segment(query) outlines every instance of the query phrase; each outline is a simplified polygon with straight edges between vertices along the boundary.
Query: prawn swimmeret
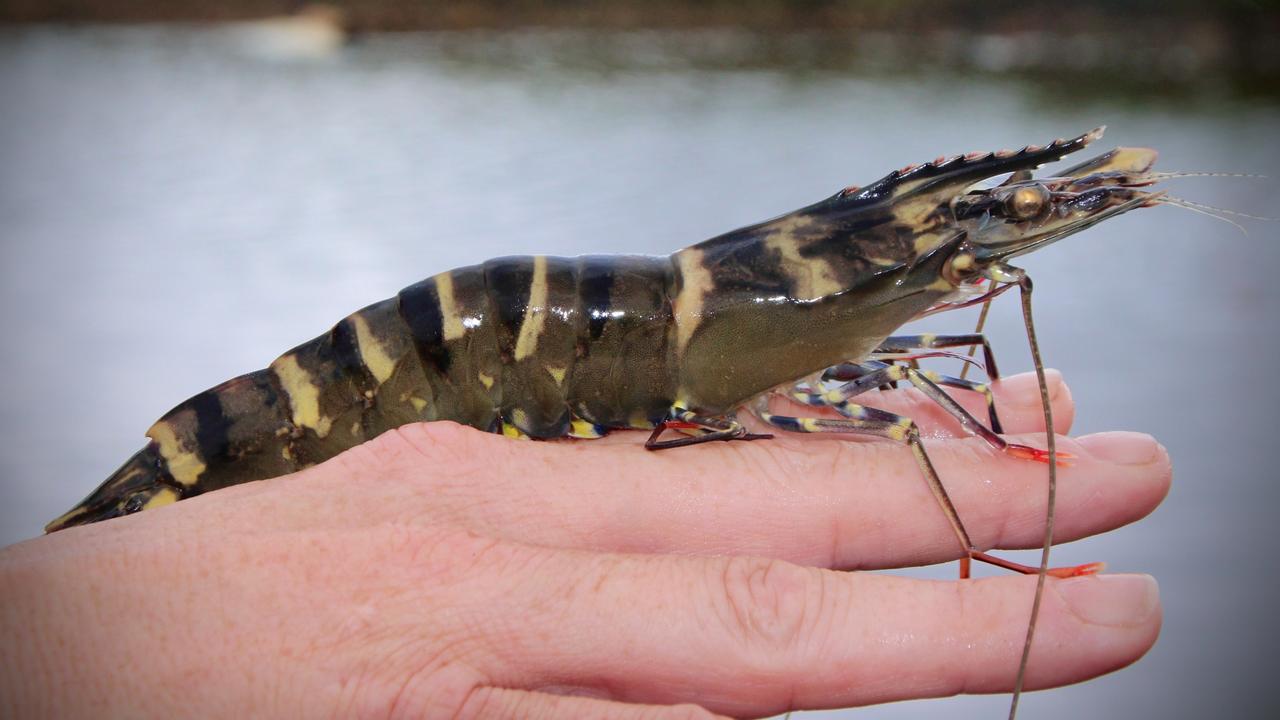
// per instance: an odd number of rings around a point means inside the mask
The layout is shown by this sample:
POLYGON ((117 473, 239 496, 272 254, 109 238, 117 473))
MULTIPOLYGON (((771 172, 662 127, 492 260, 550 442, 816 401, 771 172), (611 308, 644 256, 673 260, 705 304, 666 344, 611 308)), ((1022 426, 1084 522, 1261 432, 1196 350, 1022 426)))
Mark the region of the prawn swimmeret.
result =
MULTIPOLYGON (((1044 577, 1051 534, 1054 469, 1060 457, 1048 432, 1044 450, 1006 442, 988 384, 917 369, 915 359, 984 348, 973 364, 998 377, 990 347, 981 334, 893 335, 904 323, 933 312, 974 305, 1018 286, 1045 407, 1046 427, 1052 427, 1030 312, 1030 280, 1008 261, 1126 211, 1166 201, 1151 185, 1167 176, 1151 172, 1155 150, 1122 147, 1047 177, 1034 178, 1031 171, 1081 149, 1102 135, 1100 128, 1072 139, 1010 151, 970 153, 903 168, 865 187, 851 187, 791 213, 706 240, 666 256, 505 257, 437 274, 346 317, 326 333, 283 354, 267 368, 237 377, 180 403, 146 431, 150 442, 77 506, 45 527, 48 532, 150 509, 235 484, 284 475, 317 463, 408 422, 448 420, 517 438, 595 438, 615 429, 652 430, 645 447, 656 450, 706 442, 761 439, 737 419, 743 411, 782 431, 871 434, 909 447, 965 553, 962 576, 971 558, 1044 577), (1005 453, 1048 463, 1050 496, 1045 559, 1038 569, 997 558, 976 549, 932 465, 915 424, 908 418, 854 403, 871 390, 907 381, 956 417, 964 428, 1005 453), (830 411, 823 417, 783 416, 769 411, 775 394, 830 411), (988 416, 978 420, 941 388, 982 393, 988 416)), ((1060 576, 1093 572, 1095 565, 1046 571, 1060 576)))

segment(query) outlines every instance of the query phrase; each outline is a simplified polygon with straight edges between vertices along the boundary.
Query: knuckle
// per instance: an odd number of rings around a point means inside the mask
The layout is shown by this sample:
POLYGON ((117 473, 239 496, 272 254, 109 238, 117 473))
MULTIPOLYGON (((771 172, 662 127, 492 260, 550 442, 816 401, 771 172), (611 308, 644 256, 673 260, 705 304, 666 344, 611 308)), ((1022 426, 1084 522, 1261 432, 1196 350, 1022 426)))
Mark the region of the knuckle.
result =
POLYGON ((516 717, 534 714, 534 708, 527 707, 527 703, 511 702, 511 694, 491 687, 483 686, 478 686, 471 689, 460 706, 451 716, 456 720, 470 720, 489 717, 498 717, 504 715, 516 717))
POLYGON ((361 717, 394 720, 428 717, 459 717, 483 679, 468 669, 438 658, 431 658, 416 667, 401 667, 394 670, 386 669, 377 678, 365 678, 354 695, 334 717, 361 717))
POLYGON ((397 467, 405 466, 420 467, 425 462, 432 466, 448 465, 451 471, 465 471, 481 463, 492 462, 496 450, 491 446, 496 437, 449 421, 426 423, 413 423, 382 434, 364 445, 372 456, 385 465, 397 467))
POLYGON ((430 526, 409 522, 385 523, 376 530, 374 556, 381 558, 383 567, 410 577, 424 577, 439 585, 450 585, 474 576, 491 572, 509 562, 503 558, 515 549, 493 538, 456 526, 430 526))
POLYGON ((750 456, 744 455, 744 466, 732 469, 750 477, 756 477, 777 487, 785 489, 807 484, 814 478, 825 478, 829 476, 832 456, 841 453, 845 443, 811 442, 812 438, 803 438, 788 434, 766 443, 752 443, 750 448, 738 448, 739 452, 750 452, 750 456))
POLYGON ((821 605, 821 581, 818 571, 778 560, 757 558, 731 558, 725 562, 722 580, 725 609, 724 622, 749 652, 749 657, 780 657, 791 653, 805 641, 813 627, 817 610, 821 605))

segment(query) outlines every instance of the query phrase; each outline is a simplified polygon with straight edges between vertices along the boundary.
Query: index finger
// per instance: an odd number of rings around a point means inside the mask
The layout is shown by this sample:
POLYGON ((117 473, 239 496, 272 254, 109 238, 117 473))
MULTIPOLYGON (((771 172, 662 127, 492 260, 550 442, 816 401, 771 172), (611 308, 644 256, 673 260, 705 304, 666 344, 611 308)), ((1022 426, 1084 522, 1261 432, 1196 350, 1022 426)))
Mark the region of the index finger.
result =
MULTIPOLYGON (((925 581, 876 574, 831 572, 765 559, 585 555, 560 551, 518 561, 521 550, 503 550, 503 567, 536 567, 538 579, 518 570, 487 611, 495 615, 493 631, 506 637, 482 643, 496 651, 493 661, 477 668, 489 682, 503 687, 583 687, 617 700, 663 704, 693 701, 711 711, 736 716, 763 716, 792 709, 828 708, 964 693, 1007 692, 1013 685, 1036 578, 1009 576, 957 582, 925 581)), ((1148 575, 1114 575, 1051 581, 1046 592, 1027 688, 1036 689, 1077 682, 1132 663, 1153 645, 1162 620, 1157 587, 1148 575)))

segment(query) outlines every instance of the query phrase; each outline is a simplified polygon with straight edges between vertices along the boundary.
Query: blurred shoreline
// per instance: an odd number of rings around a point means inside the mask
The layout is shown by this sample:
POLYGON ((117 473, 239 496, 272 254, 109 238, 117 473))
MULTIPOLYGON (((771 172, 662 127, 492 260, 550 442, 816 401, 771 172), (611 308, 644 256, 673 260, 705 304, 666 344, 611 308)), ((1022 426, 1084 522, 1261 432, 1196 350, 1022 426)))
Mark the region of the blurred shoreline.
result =
POLYGON ((1112 2, 1078 0, 1065 8, 1062 3, 856 0, 664 2, 612 0, 592 3, 525 0, 403 3, 392 0, 359 0, 316 7, 276 0, 234 0, 219 3, 157 2, 146 0, 9 0, 0 7, 0 24, 106 24, 279 22, 283 17, 324 17, 334 35, 357 44, 365 34, 416 31, 458 31, 490 37, 494 57, 457 58, 483 64, 525 62, 522 38, 535 38, 537 59, 571 67, 583 55, 596 67, 653 68, 655 63, 710 69, 768 69, 870 73, 889 76, 927 71, 1024 77, 1066 96, 1129 93, 1139 96, 1241 96, 1280 100, 1280 2, 1112 2))
MULTIPOLYGON (((1191 0, 1074 0, 1070 4, 1029 0, 709 0, 702 2, 694 0, 472 0, 407 2, 403 0, 341 0, 322 4, 339 9, 358 31, 428 30, 530 27, 666 28, 741 27, 768 30, 827 28, 866 29, 911 28, 923 31, 966 28, 1002 33, 1049 26, 1068 31, 1095 31, 1140 32, 1161 27, 1247 23, 1255 30, 1275 30, 1256 26, 1261 19, 1275 20, 1280 3, 1275 0, 1226 0, 1208 3, 1191 0)), ((232 21, 290 14, 310 4, 299 0, 225 0, 219 3, 147 0, 8 0, 0 6, 0 22, 71 22, 232 21)))

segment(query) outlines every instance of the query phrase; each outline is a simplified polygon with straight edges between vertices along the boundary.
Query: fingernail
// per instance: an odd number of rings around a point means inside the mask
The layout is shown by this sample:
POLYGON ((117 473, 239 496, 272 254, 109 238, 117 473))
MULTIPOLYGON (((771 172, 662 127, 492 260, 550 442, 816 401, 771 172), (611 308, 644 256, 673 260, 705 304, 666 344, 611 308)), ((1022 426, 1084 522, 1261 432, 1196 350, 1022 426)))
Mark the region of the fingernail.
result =
POLYGON ((1144 465, 1155 461, 1159 455, 1160 447, 1157 441, 1151 436, 1144 433, 1124 431, 1112 431, 1082 436, 1076 439, 1092 457, 1124 465, 1144 465))
MULTIPOLYGON (((1021 406, 1040 407, 1040 399, 1037 379, 1034 372, 1015 374, 999 381, 1010 403, 1021 406)), ((1056 401, 1064 386, 1060 372, 1054 369, 1045 369, 1047 389, 1051 403, 1056 401)))
POLYGON ((1064 580, 1054 584, 1056 590, 1073 614, 1087 624, 1117 627, 1128 627, 1140 625, 1146 622, 1159 605, 1159 585, 1152 576, 1141 574, 1104 575, 1064 580))

